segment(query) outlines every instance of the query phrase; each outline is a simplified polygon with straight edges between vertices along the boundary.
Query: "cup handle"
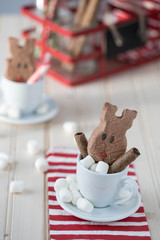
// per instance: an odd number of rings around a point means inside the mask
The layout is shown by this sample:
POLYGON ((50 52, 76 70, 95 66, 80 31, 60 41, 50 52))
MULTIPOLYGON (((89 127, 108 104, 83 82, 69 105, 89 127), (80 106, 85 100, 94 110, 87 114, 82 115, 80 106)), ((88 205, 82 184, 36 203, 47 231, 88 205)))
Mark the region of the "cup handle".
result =
POLYGON ((127 177, 123 179, 122 179, 121 183, 121 187, 120 189, 124 188, 125 189, 124 187, 128 185, 130 187, 126 189, 130 191, 130 194, 126 197, 120 198, 122 199, 117 199, 114 203, 114 205, 121 204, 125 203, 134 197, 135 197, 138 192, 138 186, 136 182, 134 182, 136 181, 130 178, 131 177, 127 177))

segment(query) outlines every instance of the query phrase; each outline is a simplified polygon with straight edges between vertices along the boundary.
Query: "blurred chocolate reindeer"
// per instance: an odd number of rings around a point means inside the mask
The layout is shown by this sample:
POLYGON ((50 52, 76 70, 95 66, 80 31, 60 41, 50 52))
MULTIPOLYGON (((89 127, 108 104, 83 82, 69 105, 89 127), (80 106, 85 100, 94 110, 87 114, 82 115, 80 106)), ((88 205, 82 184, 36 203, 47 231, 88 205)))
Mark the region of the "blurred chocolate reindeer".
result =
POLYGON ((117 112, 117 107, 107 102, 104 104, 100 119, 100 123, 97 128, 93 132, 88 142, 84 134, 85 133, 76 133, 75 138, 81 154, 84 159, 89 154, 96 162, 103 161, 109 164, 109 173, 113 173, 121 171, 128 165, 136 159, 140 154, 137 148, 133 148, 126 152, 127 144, 127 140, 125 135, 127 130, 132 127, 132 123, 138 113, 136 111, 127 109, 123 110, 122 116, 120 117, 115 116, 116 110, 117 112))
POLYGON ((9 37, 11 38, 8 39, 9 43, 9 49, 11 54, 11 58, 9 59, 7 59, 7 66, 6 73, 5 77, 10 80, 20 82, 26 82, 31 75, 32 75, 35 70, 35 62, 33 54, 34 54, 34 39, 27 39, 23 47, 18 45, 18 39, 9 37))

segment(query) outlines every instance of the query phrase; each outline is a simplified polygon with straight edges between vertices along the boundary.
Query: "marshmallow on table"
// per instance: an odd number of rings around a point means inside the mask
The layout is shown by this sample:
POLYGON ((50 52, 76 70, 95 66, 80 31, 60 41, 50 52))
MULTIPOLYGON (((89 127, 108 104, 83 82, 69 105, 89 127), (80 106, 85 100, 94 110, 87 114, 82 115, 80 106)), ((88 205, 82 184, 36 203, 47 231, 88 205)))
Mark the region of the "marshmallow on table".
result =
POLYGON ((63 126, 64 131, 68 132, 69 133, 77 132, 77 127, 78 129, 77 124, 77 123, 73 121, 68 121, 64 123, 63 126))
POLYGON ((0 155, 0 170, 4 170, 8 165, 8 164, 13 162, 13 157, 9 155, 8 155, 5 153, 1 152, 0 155))
POLYGON ((4 158, 0 158, 0 170, 4 170, 8 165, 8 161, 4 158))
POLYGON ((36 113, 40 115, 42 114, 46 114, 44 113, 48 112, 49 107, 47 103, 42 103, 41 106, 40 104, 36 110, 36 113))
POLYGON ((67 180, 63 178, 58 178, 60 179, 57 179, 54 185, 54 188, 56 192, 60 191, 61 189, 68 188, 68 184, 67 180))
POLYGON ((12 181, 10 184, 10 192, 13 193, 22 193, 24 190, 24 182, 22 181, 12 181))
POLYGON ((36 140, 32 139, 34 140, 29 140, 27 143, 27 149, 30 154, 36 154, 40 152, 40 148, 39 144, 36 140))
POLYGON ((81 193, 77 190, 73 190, 72 193, 72 204, 75 205, 77 204, 78 199, 82 198, 82 197, 81 193))
POLYGON ((9 117, 17 119, 21 117, 21 111, 18 109, 11 107, 9 107, 7 111, 8 118, 9 117))
POLYGON ((71 202, 72 201, 72 197, 71 190, 70 192, 67 188, 63 188, 59 190, 58 194, 60 198, 63 202, 71 202))
POLYGON ((47 171, 49 167, 48 163, 45 158, 41 157, 43 158, 38 158, 35 162, 35 168, 39 171, 43 173, 47 171))
POLYGON ((108 172, 109 166, 107 163, 103 161, 99 161, 97 164, 95 171, 98 173, 106 174, 108 172))
POLYGON ((0 159, 6 159, 9 164, 10 162, 10 165, 13 161, 13 157, 12 156, 2 152, 0 152, 0 159))
POLYGON ((78 190, 78 186, 77 182, 72 181, 69 185, 69 188, 72 192, 74 190, 78 190))
POLYGON ((84 158, 85 159, 80 160, 80 163, 86 168, 90 168, 94 163, 95 165, 95 162, 93 158, 89 155, 84 158))
POLYGON ((93 164, 90 168, 90 170, 95 171, 96 167, 97 167, 97 163, 93 164))
POLYGON ((84 198, 79 198, 77 201, 77 207, 81 210, 85 212, 90 213, 92 212, 94 208, 92 203, 91 202, 84 198))
POLYGON ((73 182, 77 181, 76 176, 76 174, 72 175, 74 174, 71 174, 67 176, 66 179, 69 185, 71 182, 73 182))

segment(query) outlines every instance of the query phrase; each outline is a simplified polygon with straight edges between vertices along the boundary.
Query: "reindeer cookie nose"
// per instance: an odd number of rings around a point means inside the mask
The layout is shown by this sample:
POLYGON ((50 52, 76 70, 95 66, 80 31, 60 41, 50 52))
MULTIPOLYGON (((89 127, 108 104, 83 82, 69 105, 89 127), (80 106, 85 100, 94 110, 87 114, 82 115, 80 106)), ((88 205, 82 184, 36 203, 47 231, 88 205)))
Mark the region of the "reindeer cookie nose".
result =
POLYGON ((15 81, 20 82, 24 82, 24 78, 22 77, 17 77, 15 80, 15 81))
POLYGON ((107 154, 104 152, 100 152, 99 155, 101 157, 107 157, 107 154))

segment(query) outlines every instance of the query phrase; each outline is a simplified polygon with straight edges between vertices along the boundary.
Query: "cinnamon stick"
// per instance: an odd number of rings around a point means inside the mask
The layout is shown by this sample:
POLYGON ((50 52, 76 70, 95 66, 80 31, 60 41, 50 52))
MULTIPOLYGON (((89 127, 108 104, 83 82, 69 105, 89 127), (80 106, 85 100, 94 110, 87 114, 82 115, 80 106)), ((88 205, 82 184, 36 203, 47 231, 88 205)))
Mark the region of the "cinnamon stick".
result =
POLYGON ((64 62, 63 64, 62 62, 62 68, 66 70, 66 71, 70 73, 74 71, 75 65, 72 63, 68 63, 64 62))
POLYGON ((97 8, 100 2, 100 0, 90 0, 87 6, 85 13, 84 13, 81 25, 81 27, 86 27, 90 24, 93 19, 93 17, 94 17, 97 10, 97 8))
POLYGON ((86 138, 84 133, 80 132, 79 132, 75 134, 75 139, 78 147, 83 158, 84 158, 88 155, 87 148, 88 142, 86 138))
POLYGON ((72 55, 74 55, 76 57, 80 55, 82 49, 86 39, 86 36, 82 35, 84 36, 81 36, 76 39, 75 40, 73 46, 71 50, 72 51, 72 55))
MULTIPOLYGON (((75 19, 75 23, 81 27, 85 27, 89 26, 92 21, 94 17, 98 6, 100 2, 100 0, 94 0, 82 1, 82 0, 80 1, 84 3, 80 3, 76 18, 75 19), (83 12, 82 10, 83 8, 83 12)), ((86 37, 84 34, 83 36, 77 37, 71 40, 68 46, 68 52, 74 56, 76 57, 80 54, 86 39, 86 37)), ((71 64, 65 63, 61 66, 69 72, 72 72, 74 69, 74 64, 71 64)))
POLYGON ((76 25, 80 25, 81 20, 83 15, 85 11, 86 6, 87 8, 87 3, 90 1, 86 0, 81 0, 79 4, 78 9, 75 16, 74 20, 74 24, 76 25))
POLYGON ((134 148, 132 148, 122 156, 115 161, 109 168, 108 174, 109 173, 115 173, 119 172, 123 170, 132 162, 140 155, 140 151, 139 153, 138 149, 134 148))
MULTIPOLYGON (((95 15, 98 5, 100 1, 98 0, 90 0, 85 11, 83 15, 83 18, 82 18, 80 26, 82 27, 86 27, 89 26, 95 15)), ((81 36, 77 38, 76 37, 72 48, 71 50, 70 48, 70 52, 75 56, 78 56, 79 55, 81 51, 86 38, 86 36, 81 36)))
MULTIPOLYGON (((77 56, 80 54, 81 50, 86 39, 86 36, 80 36, 82 37, 78 37, 76 41, 77 46, 74 51, 74 55, 77 56)), ((62 65, 63 69, 64 69, 69 72, 70 72, 70 73, 74 71, 75 65, 76 64, 70 63, 62 63, 62 65)), ((74 50, 72 50, 75 45, 75 39, 72 39, 68 48, 69 52, 72 51, 74 50)))

